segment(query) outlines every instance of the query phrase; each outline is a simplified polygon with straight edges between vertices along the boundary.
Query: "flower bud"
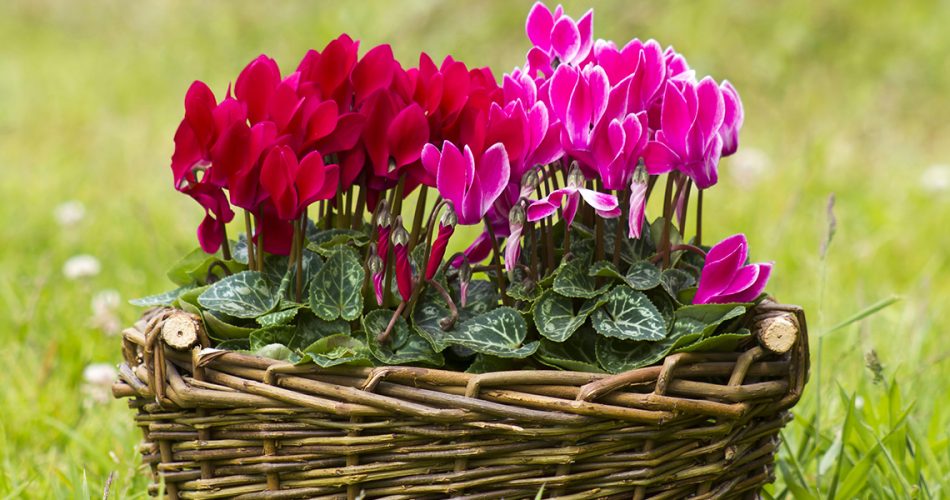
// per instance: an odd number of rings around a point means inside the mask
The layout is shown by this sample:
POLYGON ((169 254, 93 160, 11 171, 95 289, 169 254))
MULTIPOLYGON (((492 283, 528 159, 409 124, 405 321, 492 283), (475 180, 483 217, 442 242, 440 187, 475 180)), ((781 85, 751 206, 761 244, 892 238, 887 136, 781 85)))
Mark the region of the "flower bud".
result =
POLYGON ((374 253, 370 257, 367 264, 370 274, 374 275, 382 272, 384 263, 380 257, 374 253))
POLYGON ((458 221, 457 215, 454 210, 451 204, 447 204, 444 209, 443 213, 440 219, 440 226, 453 228, 457 225, 458 221))
POLYGON ((410 235, 403 225, 402 222, 401 216, 396 218, 394 228, 392 232, 392 241, 393 245, 398 246, 400 245, 404 247, 407 246, 410 238, 410 235))
POLYGON ((392 217, 387 205, 385 201, 380 201, 381 205, 378 211, 377 218, 377 226, 386 228, 390 227, 392 221, 392 217))
POLYGON ((649 175, 647 171, 643 162, 641 161, 636 168, 633 175, 633 182, 637 184, 647 184, 649 179, 649 175))
POLYGON ((571 169, 568 176, 567 181, 568 187, 577 188, 583 187, 586 180, 581 170, 576 161, 571 163, 571 169))
POLYGON ((524 197, 528 196, 536 190, 540 184, 541 181, 539 173, 537 168, 531 168, 526 171, 522 177, 520 186, 521 190, 521 196, 524 197))
POLYGON ((517 204, 512 207, 509 213, 509 225, 513 228, 522 227, 526 221, 526 214, 524 208, 521 204, 517 204))
POLYGON ((472 278, 472 270, 467 257, 464 257, 459 269, 460 299, 460 303, 463 308, 467 306, 467 291, 472 278))

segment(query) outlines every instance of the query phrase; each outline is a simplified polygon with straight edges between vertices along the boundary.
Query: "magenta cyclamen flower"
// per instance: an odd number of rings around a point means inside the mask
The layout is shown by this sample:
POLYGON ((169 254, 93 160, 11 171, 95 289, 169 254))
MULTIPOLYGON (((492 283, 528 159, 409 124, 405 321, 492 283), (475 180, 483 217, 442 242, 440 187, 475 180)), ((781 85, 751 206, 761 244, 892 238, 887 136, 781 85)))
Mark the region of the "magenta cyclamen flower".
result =
POLYGON ((746 264, 748 253, 748 244, 744 234, 736 234, 714 245, 707 254, 700 278, 697 292, 693 300, 693 304, 718 303, 749 302, 757 298, 763 291, 769 278, 772 267, 771 263, 746 264))
POLYGON ((675 169, 681 171, 692 179, 701 190, 715 185, 718 179, 717 168, 723 145, 723 139, 719 132, 724 121, 725 107, 722 91, 711 78, 707 77, 698 83, 687 81, 672 81, 667 84, 663 99, 661 115, 661 129, 656 132, 655 139, 648 144, 645 156, 646 165, 650 174, 663 174, 675 169))
POLYGON ((720 86, 724 101, 724 118, 723 123, 719 130, 719 134, 722 138, 723 143, 722 150, 722 156, 729 156, 735 153, 738 148, 738 135, 744 120, 744 112, 740 98, 736 90, 729 81, 724 80, 720 86))
POLYGON ((548 74, 556 57, 560 64, 577 65, 587 59, 593 44, 593 11, 589 10, 578 22, 563 13, 563 7, 559 4, 553 13, 542 2, 536 2, 528 14, 526 25, 527 36, 534 46, 528 54, 529 68, 548 74))
POLYGON ((618 207, 618 201, 615 196, 584 188, 584 177, 579 168, 574 167, 568 177, 567 186, 553 191, 544 198, 533 202, 526 211, 528 221, 533 222, 554 214, 561 205, 566 197, 567 203, 564 209, 563 216, 567 225, 571 224, 577 211, 581 197, 589 205, 594 208, 597 214, 605 218, 614 218, 620 216, 620 211, 618 207))
POLYGON ((426 170, 436 173, 436 186, 442 197, 451 202, 457 216, 459 224, 466 225, 480 224, 486 213, 505 188, 510 177, 510 167, 506 151, 502 144, 496 144, 484 151, 477 162, 468 144, 461 152, 452 142, 444 141, 442 151, 431 144, 426 144, 422 152, 422 160, 426 170))
POLYGON ((457 222, 457 218, 452 207, 446 207, 445 212, 440 220, 437 236, 431 247, 429 259, 426 268, 425 279, 430 280, 434 277, 442 263, 448 242, 454 232, 457 222))

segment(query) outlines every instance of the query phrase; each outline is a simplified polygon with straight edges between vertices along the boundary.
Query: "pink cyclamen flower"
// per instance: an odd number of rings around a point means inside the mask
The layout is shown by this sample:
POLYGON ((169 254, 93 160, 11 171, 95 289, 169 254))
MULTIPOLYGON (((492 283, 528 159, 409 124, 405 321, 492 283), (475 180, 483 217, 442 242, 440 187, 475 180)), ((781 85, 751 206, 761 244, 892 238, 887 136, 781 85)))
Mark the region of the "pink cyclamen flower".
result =
POLYGON ((615 196, 584 188, 584 177, 576 165, 568 176, 567 187, 555 190, 550 193, 544 198, 534 201, 527 209, 527 220, 533 222, 552 215, 561 207, 562 202, 566 197, 567 203, 564 209, 563 216, 568 226, 572 223, 577 211, 581 197, 589 205, 594 208, 597 214, 605 218, 614 218, 619 216, 621 212, 618 206, 618 201, 615 196))
POLYGON ((576 150, 589 150, 592 137, 592 132, 607 111, 610 85, 606 74, 602 67, 591 65, 582 70, 564 65, 558 67, 550 81, 548 89, 552 114, 563 124, 561 142, 567 152, 571 153, 576 150))
POLYGON ((451 202, 458 219, 459 224, 470 225, 480 224, 488 210, 505 189, 510 175, 510 167, 506 151, 502 144, 496 144, 487 149, 476 161, 471 149, 467 144, 461 152, 451 141, 445 141, 441 152, 433 144, 426 144, 422 152, 422 162, 427 170, 436 173, 436 186, 443 198, 451 202))
POLYGON ((580 20, 576 21, 563 13, 563 7, 559 4, 553 13, 542 2, 536 2, 529 13, 526 22, 526 34, 534 46, 528 54, 530 69, 548 74, 556 58, 559 64, 577 65, 587 59, 593 44, 593 10, 588 10, 580 20))
POLYGON ((597 40, 594 47, 594 58, 597 64, 603 68, 613 89, 611 94, 619 94, 618 98, 622 100, 627 113, 646 111, 659 99, 667 77, 665 59, 660 45, 654 39, 644 42, 634 38, 619 50, 612 41, 597 40))
POLYGON ((719 130, 719 134, 722 138, 722 156, 729 156, 735 153, 738 148, 738 135, 744 120, 744 112, 741 100, 736 90, 728 80, 724 80, 720 86, 724 101, 724 118, 723 123, 719 130))
POLYGON ((693 300, 693 304, 749 302, 757 298, 763 291, 769 278, 772 267, 771 263, 746 264, 748 253, 748 244, 744 234, 738 234, 725 239, 713 246, 707 254, 696 294, 693 300))
POLYGON ((505 252, 505 267, 507 272, 511 273, 514 269, 520 257, 521 251, 521 244, 520 242, 526 218, 525 210, 521 204, 513 206, 509 214, 509 220, 510 234, 507 240, 505 252))
POLYGON ((688 81, 672 82, 666 86, 661 110, 661 129, 656 132, 655 139, 648 144, 645 155, 645 162, 650 175, 663 174, 675 169, 681 171, 692 179, 701 190, 715 185, 718 179, 717 168, 723 145, 723 137, 718 133, 724 121, 725 107, 722 91, 711 78, 707 77, 696 84, 688 81))
POLYGON ((426 270, 425 279, 430 280, 434 277, 442 263, 448 242, 454 232, 455 227, 457 223, 457 218, 451 206, 448 206, 440 220, 438 232, 436 238, 431 247, 429 259, 427 263, 426 270))

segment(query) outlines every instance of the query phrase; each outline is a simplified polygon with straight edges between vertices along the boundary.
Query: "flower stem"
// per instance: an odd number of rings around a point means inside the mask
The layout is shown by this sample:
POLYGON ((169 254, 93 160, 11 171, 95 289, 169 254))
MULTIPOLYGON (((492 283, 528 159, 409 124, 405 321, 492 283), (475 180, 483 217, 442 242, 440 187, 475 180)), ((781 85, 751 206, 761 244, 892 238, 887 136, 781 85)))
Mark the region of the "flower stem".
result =
POLYGON ((296 260, 295 293, 296 303, 302 303, 303 278, 303 256, 306 246, 306 229, 307 211, 305 208, 299 220, 299 224, 295 224, 295 232, 298 233, 297 238, 296 260))
POLYGON ((427 198, 428 186, 422 185, 419 190, 419 193, 417 197, 415 210, 412 227, 410 234, 410 238, 407 249, 410 255, 418 240, 422 224, 424 218, 427 198))
POLYGON ((401 315, 407 304, 403 301, 398 306, 396 310, 392 316, 385 330, 377 336, 377 341, 380 343, 386 343, 389 339, 389 337, 398 317, 401 315))
POLYGON ((703 197, 704 189, 697 189, 697 201, 696 224, 695 245, 701 246, 702 238, 702 217, 703 201, 703 197))
POLYGON ((685 241, 685 234, 686 224, 688 219, 687 215, 692 184, 692 179, 686 179, 683 197, 683 205, 680 213, 679 222, 679 227, 680 233, 685 241))
POLYGON ((263 213, 262 209, 261 215, 256 219, 255 224, 257 231, 258 245, 256 254, 257 264, 257 271, 263 271, 264 249, 264 234, 263 213))
MULTIPOLYGON (((595 227, 595 262, 604 260, 605 256, 604 227, 604 218, 596 215, 594 219, 595 227)), ((595 180, 594 185, 595 189, 599 191, 602 190, 602 184, 599 180, 595 180)), ((566 225, 564 229, 568 229, 566 225)))
POLYGON ((246 230, 247 253, 249 270, 254 271, 256 270, 255 254, 255 250, 253 242, 253 233, 252 228, 251 215, 249 211, 245 210, 244 215, 246 230))
POLYGON ((437 280, 432 280, 431 285, 442 297, 449 309, 450 315, 441 319, 439 322, 440 328, 444 331, 450 330, 456 323, 459 317, 458 309, 451 296, 437 280))
POLYGON ((493 229, 490 223, 486 223, 487 230, 493 246, 493 257, 492 259, 495 270, 495 275, 497 284, 502 300, 503 305, 510 306, 510 299, 507 294, 504 275, 500 257, 500 248, 493 229))
POLYGON ((621 200, 621 214, 617 219, 617 223, 615 227, 614 240, 614 245, 612 262, 615 267, 619 267, 622 249, 623 233, 623 220, 625 215, 628 215, 629 205, 629 188, 621 190, 616 190, 615 195, 621 200))
POLYGON ((661 239, 662 249, 661 253, 663 257, 663 268, 669 267, 670 261, 670 248, 671 244, 670 239, 671 221, 673 209, 672 197, 673 195, 673 189, 675 182, 673 173, 670 173, 667 178, 664 202, 664 225, 661 239))
POLYGON ((222 254, 223 260, 228 261, 232 260, 230 249, 230 242, 228 238, 227 230, 226 225, 222 223, 222 231, 224 236, 223 240, 222 249, 222 254))
POLYGON ((530 243, 530 268, 533 282, 537 282, 539 280, 540 266, 539 258, 538 237, 536 228, 534 223, 526 223, 528 234, 528 239, 530 243))
POLYGON ((352 228, 357 230, 361 229, 364 221, 363 218, 363 214, 365 209, 366 199, 366 189, 362 186, 358 186, 359 191, 357 197, 356 205, 352 222, 352 228))

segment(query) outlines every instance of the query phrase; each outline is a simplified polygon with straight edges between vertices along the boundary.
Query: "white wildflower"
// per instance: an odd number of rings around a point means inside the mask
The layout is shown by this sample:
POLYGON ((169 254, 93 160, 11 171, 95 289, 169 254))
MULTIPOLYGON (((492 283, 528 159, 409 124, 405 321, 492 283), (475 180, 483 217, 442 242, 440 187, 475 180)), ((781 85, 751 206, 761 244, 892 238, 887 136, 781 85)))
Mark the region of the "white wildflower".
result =
POLYGON ((54 216, 57 222, 62 226, 69 226, 74 225, 81 221, 85 215, 85 207, 81 202, 74 200, 70 200, 57 205, 54 210, 54 216))
POLYGON ((763 151, 758 149, 745 147, 747 148, 740 148, 735 154, 726 160, 725 170, 729 172, 732 178, 739 186, 746 187, 751 187, 759 181, 761 177, 771 170, 771 158, 763 151))
POLYGON ((950 191, 950 165, 942 164, 936 164, 927 168, 921 173, 919 181, 922 188, 926 191, 933 193, 940 193, 950 191))
POLYGON ((81 254, 70 258, 64 264, 62 271, 66 278, 73 280, 97 275, 101 271, 101 266, 99 260, 93 256, 86 254, 81 254))
POLYGON ((119 332, 121 328, 121 323, 117 313, 121 301, 119 293, 115 290, 110 289, 101 291, 94 296, 91 301, 92 315, 90 322, 93 327, 101 330, 108 335, 113 335, 119 332))
POLYGON ((83 379, 82 392, 86 397, 87 404, 107 404, 111 399, 111 387, 117 376, 117 371, 112 365, 101 363, 95 363, 87 366, 83 371, 83 379))

